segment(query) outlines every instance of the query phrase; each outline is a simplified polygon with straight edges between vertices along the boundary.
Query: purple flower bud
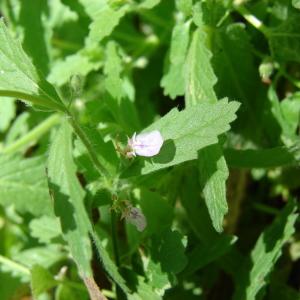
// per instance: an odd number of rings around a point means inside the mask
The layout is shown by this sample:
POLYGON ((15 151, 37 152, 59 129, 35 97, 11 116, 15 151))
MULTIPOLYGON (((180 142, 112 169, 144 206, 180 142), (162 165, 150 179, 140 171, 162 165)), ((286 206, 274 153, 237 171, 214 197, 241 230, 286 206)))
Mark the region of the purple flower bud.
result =
POLYGON ((130 207, 130 209, 128 213, 127 213, 125 217, 127 221, 136 227, 139 232, 143 231, 147 225, 147 223, 146 219, 144 215, 140 209, 135 207, 130 207))
POLYGON ((128 141, 128 145, 131 150, 128 154, 131 156, 139 155, 140 156, 150 157, 154 156, 158 154, 163 144, 163 138, 161 134, 158 130, 155 130, 148 133, 143 133, 136 135, 136 132, 128 141))

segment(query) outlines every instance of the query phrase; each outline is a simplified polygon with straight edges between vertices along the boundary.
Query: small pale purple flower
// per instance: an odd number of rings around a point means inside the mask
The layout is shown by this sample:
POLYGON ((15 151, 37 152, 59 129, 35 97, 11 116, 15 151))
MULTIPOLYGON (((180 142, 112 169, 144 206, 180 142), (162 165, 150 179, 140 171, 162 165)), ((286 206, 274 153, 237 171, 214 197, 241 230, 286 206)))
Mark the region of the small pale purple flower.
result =
POLYGON ((143 133, 136 135, 136 133, 131 137, 133 138, 128 139, 128 146, 130 150, 127 154, 130 157, 138 155, 141 156, 150 157, 154 156, 158 154, 163 144, 163 138, 161 134, 158 130, 155 130, 148 133, 143 133))
POLYGON ((137 228, 138 231, 143 231, 147 225, 147 223, 146 219, 144 215, 140 209, 135 207, 130 207, 125 217, 126 220, 137 228))

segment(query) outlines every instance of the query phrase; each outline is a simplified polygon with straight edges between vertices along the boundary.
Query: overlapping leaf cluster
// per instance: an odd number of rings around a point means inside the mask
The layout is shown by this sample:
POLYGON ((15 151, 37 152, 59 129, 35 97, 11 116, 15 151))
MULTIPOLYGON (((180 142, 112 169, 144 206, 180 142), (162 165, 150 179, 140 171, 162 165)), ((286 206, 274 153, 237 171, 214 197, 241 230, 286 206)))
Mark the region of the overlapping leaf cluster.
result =
POLYGON ((131 300, 178 299, 298 299, 300 283, 295 280, 299 274, 299 237, 295 233, 297 225, 297 192, 300 186, 299 173, 300 51, 300 14, 298 1, 133 0, 7 0, 0 3, 0 97, 0 299, 20 299, 32 295, 33 299, 127 299, 131 300), (138 157, 128 161, 122 154, 129 136, 136 132, 147 132, 159 129, 165 141, 159 154, 151 158, 138 157), (140 232, 128 221, 128 209, 138 207, 148 221, 145 230, 140 232))

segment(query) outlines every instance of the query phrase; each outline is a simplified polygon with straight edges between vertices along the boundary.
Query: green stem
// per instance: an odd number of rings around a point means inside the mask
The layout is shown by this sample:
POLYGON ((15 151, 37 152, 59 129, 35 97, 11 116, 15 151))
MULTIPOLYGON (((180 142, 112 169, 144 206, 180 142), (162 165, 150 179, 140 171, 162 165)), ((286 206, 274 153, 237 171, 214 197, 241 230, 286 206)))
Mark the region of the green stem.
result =
POLYGON ((52 110, 65 112, 65 108, 63 104, 57 103, 59 102, 49 100, 45 98, 42 98, 38 96, 31 95, 21 92, 12 91, 8 90, 0 90, 0 96, 10 97, 18 99, 22 99, 22 100, 31 102, 33 104, 38 105, 44 107, 48 109, 52 109, 52 110))
POLYGON ((62 40, 56 38, 52 38, 51 42, 53 46, 55 46, 62 49, 74 51, 79 51, 81 47, 80 45, 73 43, 62 40))
POLYGON ((264 25, 262 21, 261 21, 255 16, 248 11, 244 6, 240 5, 239 6, 235 6, 236 11, 238 11, 248 22, 250 24, 255 27, 255 28, 261 32, 266 36, 268 36, 269 32, 268 28, 264 25))
MULTIPOLYGON (((115 211, 113 209, 111 212, 111 226, 112 242, 114 255, 115 259, 115 263, 118 268, 120 265, 120 259, 118 246, 117 229, 116 227, 117 223, 117 216, 115 211)), ((116 299, 123 299, 123 292, 119 286, 117 284, 116 286, 116 299)))
POLYGON ((11 154, 16 152, 23 148, 25 146, 34 142, 35 142, 54 126, 59 123, 61 116, 58 114, 53 114, 33 129, 19 139, 17 140, 0 151, 0 153, 7 154, 11 154))
POLYGON ((87 149, 89 153, 91 159, 95 167, 101 176, 102 175, 105 179, 111 178, 111 176, 107 169, 100 163, 94 150, 88 138, 77 122, 72 115, 69 114, 69 121, 75 132, 81 140, 87 149))
POLYGON ((281 212, 277 209, 261 203, 256 202, 258 203, 253 203, 253 208, 266 213, 273 215, 277 215, 281 212))
POLYGON ((19 272, 29 276, 30 274, 30 270, 24 266, 16 262, 1 255, 0 256, 0 263, 7 266, 11 269, 15 270, 19 272))
POLYGON ((119 268, 120 264, 120 260, 118 248, 117 236, 117 232, 116 223, 117 223, 116 218, 116 212, 113 210, 112 209, 111 216, 111 222, 112 240, 113 248, 115 259, 116 264, 119 268))

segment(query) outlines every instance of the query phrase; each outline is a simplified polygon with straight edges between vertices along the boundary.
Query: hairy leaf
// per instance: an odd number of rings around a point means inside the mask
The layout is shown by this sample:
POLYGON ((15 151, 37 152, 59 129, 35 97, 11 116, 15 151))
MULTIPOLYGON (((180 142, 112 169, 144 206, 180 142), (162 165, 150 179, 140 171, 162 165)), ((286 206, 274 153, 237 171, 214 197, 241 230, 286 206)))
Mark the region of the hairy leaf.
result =
POLYGON ((185 87, 185 79, 184 72, 185 60, 187 52, 189 40, 189 34, 191 21, 184 22, 183 20, 180 20, 173 30, 170 48, 169 60, 169 64, 168 69, 166 73, 163 77, 161 81, 161 85, 164 89, 164 93, 174 99, 178 96, 184 95, 185 87))
POLYGON ((14 101, 12 99, 4 97, 0 97, 0 131, 6 131, 9 126, 11 121, 14 119, 15 115, 15 110, 16 110, 14 101))
POLYGON ((45 167, 44 158, 42 157, 23 159, 19 157, 0 155, 0 187, 1 191, 0 196, 0 205, 7 206, 12 205, 20 212, 29 212, 36 216, 43 215, 49 215, 53 214, 53 209, 52 209, 45 176, 45 167))
POLYGON ((112 8, 109 2, 105 0, 80 0, 86 11, 92 20, 92 22, 89 27, 90 31, 89 35, 86 40, 87 46, 95 45, 97 43, 112 32, 114 28, 118 25, 120 20, 124 15, 129 7, 127 5, 123 5, 117 9, 112 8))
POLYGON ((270 46, 273 55, 276 60, 284 62, 291 61, 300 62, 300 39, 299 26, 300 18, 299 13, 293 15, 288 18, 278 26, 272 29, 268 34, 270 46))
POLYGON ((66 83, 70 80, 73 75, 78 75, 85 76, 92 71, 98 70, 103 64, 101 57, 102 57, 102 51, 98 49, 93 51, 89 51, 84 49, 72 55, 68 56, 65 60, 57 61, 53 66, 47 79, 52 83, 56 84, 60 86, 66 83))
MULTIPOLYGON (((199 175, 201 185, 203 189, 203 195, 214 227, 218 232, 222 232, 223 219, 228 210, 226 198, 226 186, 225 184, 229 174, 225 159, 220 145, 213 145, 200 150, 198 154, 199 175)), ((214 86, 217 80, 210 62, 212 54, 206 46, 208 42, 204 26, 199 19, 199 26, 194 34, 187 59, 186 78, 186 87, 185 100, 187 107, 195 105, 198 103, 217 103, 217 98, 214 91, 214 86)))
POLYGON ((31 287, 34 298, 38 299, 39 296, 50 289, 56 286, 58 283, 53 277, 51 273, 46 269, 41 266, 35 264, 31 270, 31 287))
POLYGON ((290 201, 286 206, 279 216, 259 237, 254 248, 251 253, 250 257, 246 261, 241 269, 238 277, 237 275, 237 285, 234 299, 240 299, 255 300, 257 294, 266 284, 268 276, 282 252, 282 247, 289 239, 295 230, 294 225, 298 215, 295 213, 296 207, 294 201, 290 201))
POLYGON ((92 272, 90 266, 90 262, 92 255, 91 245, 89 237, 89 233, 91 226, 87 213, 84 206, 84 200, 85 192, 81 187, 75 175, 76 169, 72 157, 72 149, 71 130, 68 124, 64 123, 56 134, 55 138, 51 146, 48 161, 48 173, 49 189, 54 201, 55 213, 60 219, 63 235, 69 246, 74 260, 83 276, 91 276, 92 272))
POLYGON ((230 129, 229 123, 236 119, 235 114, 240 104, 236 102, 228 102, 225 98, 217 103, 213 104, 207 103, 199 104, 188 108, 180 112, 176 109, 171 110, 168 114, 144 130, 144 132, 149 132, 153 130, 159 130, 164 138, 164 143, 158 155, 152 158, 142 160, 140 165, 134 164, 128 171, 127 175, 132 175, 138 173, 145 174, 156 171, 160 169, 179 164, 185 161, 192 160, 197 158, 197 152, 201 149, 218 142, 218 136, 230 129))
POLYGON ((38 105, 57 110, 64 110, 59 97, 55 90, 39 73, 23 50, 19 42, 13 39, 2 20, 0 20, 0 95, 18 98, 25 100, 38 105))

